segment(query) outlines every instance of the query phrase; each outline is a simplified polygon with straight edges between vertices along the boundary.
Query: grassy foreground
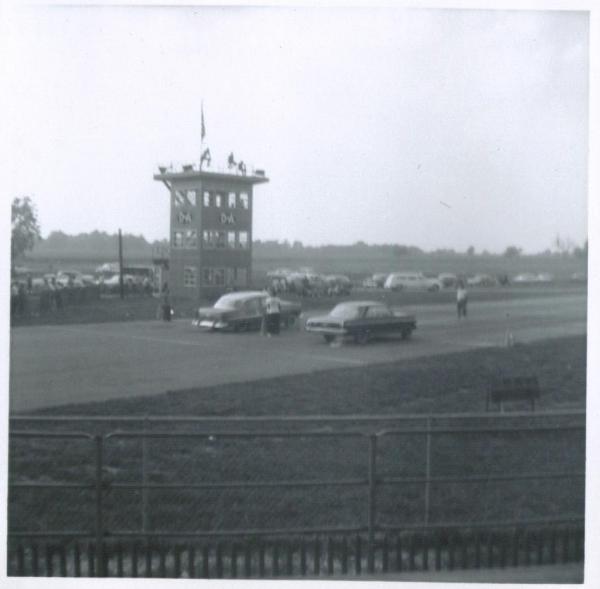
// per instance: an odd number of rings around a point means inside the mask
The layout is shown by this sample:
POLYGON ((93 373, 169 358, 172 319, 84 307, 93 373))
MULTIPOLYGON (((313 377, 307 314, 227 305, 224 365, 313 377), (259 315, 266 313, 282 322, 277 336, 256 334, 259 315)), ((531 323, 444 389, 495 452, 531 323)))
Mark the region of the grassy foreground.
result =
MULTIPOLYGON (((483 411, 489 380, 501 375, 537 375, 542 389, 541 409, 585 408, 586 341, 584 337, 560 339, 506 349, 484 349, 465 353, 365 367, 324 371, 305 375, 173 392, 156 396, 55 408, 37 412, 49 415, 151 415, 218 416, 439 413, 483 411)), ((141 491, 118 484, 141 482, 142 451, 146 453, 147 481, 159 484, 320 479, 367 479, 368 447, 365 439, 299 437, 292 440, 279 436, 257 439, 220 437, 215 425, 213 437, 187 438, 150 439, 144 451, 139 439, 113 437, 105 445, 105 476, 111 484, 106 494, 107 525, 110 530, 142 529, 141 491)), ((559 430, 549 432, 508 435, 444 434, 433 438, 431 473, 437 476, 484 475, 479 483, 438 483, 431 487, 430 521, 480 521, 583 513, 584 481, 564 479, 487 482, 485 477, 509 473, 583 471, 585 462, 585 437, 582 432, 559 430)), ((310 488, 291 486, 285 489, 274 487, 247 489, 153 489, 147 495, 147 524, 150 529, 177 530, 292 527, 365 524, 367 492, 365 486, 310 488)), ((14 438, 10 443, 10 481, 21 482, 93 482, 93 448, 88 441, 14 438)), ((93 491, 77 489, 13 489, 9 501, 9 529, 91 529, 93 522, 93 491)), ((379 477, 418 477, 424 474, 424 435, 381 437, 377 453, 379 477)), ((424 489, 419 482, 379 487, 377 520, 389 524, 422 522, 424 489)), ((116 431, 128 428, 108 420, 102 425, 80 422, 57 426, 53 429, 116 431)), ((199 431, 184 425, 156 425, 160 431, 199 431)))

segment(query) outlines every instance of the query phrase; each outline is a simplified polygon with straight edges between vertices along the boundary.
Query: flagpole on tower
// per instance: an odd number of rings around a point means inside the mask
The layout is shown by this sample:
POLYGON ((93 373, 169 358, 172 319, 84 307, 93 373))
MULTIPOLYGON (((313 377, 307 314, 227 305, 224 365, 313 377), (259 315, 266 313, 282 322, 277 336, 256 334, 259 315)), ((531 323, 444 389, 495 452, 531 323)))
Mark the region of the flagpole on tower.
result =
POLYGON ((208 164, 210 165, 210 155, 211 154, 207 153, 208 149, 205 150, 204 146, 204 142, 206 134, 206 130, 205 123, 203 107, 203 100, 201 103, 201 149, 200 168, 201 171, 204 160, 206 159, 208 164))

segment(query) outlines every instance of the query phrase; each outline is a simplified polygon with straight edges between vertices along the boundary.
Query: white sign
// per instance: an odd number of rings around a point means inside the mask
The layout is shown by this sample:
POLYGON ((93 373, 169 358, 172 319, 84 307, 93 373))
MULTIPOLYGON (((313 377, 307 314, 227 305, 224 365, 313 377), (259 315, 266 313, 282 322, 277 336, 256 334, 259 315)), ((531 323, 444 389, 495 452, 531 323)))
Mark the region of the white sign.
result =
POLYGON ((220 218, 222 224, 229 224, 227 225, 235 224, 235 218, 233 214, 234 213, 223 213, 225 212, 221 213, 220 218))
POLYGON ((179 223, 184 224, 191 224, 192 221, 192 217, 191 212, 188 212, 180 211, 177 216, 179 223))

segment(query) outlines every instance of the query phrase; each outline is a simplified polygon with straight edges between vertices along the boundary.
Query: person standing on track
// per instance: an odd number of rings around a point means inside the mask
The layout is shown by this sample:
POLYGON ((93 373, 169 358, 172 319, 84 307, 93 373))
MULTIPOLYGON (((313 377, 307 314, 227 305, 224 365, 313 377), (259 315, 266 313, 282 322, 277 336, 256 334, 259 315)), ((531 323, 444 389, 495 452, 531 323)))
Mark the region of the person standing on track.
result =
POLYGON ((467 309, 468 295, 465 284, 463 280, 459 280, 457 286, 457 315, 459 320, 462 317, 467 318, 467 309))
POLYGON ((269 296, 265 301, 267 336, 276 335, 280 334, 281 303, 279 299, 275 294, 272 288, 269 291, 269 296))

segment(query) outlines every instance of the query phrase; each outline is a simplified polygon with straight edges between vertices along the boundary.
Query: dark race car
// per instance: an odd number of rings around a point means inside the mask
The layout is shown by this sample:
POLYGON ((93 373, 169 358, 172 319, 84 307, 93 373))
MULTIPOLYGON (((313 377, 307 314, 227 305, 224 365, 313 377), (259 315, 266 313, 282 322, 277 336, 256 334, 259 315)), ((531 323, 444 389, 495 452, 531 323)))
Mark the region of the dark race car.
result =
POLYGON ((331 342, 337 337, 352 337, 357 343, 364 344, 372 338, 388 335, 399 335, 404 339, 408 338, 416 327, 416 318, 412 315, 401 313, 396 313, 384 303, 371 301, 354 301, 337 304, 328 315, 308 319, 305 326, 306 331, 322 334, 326 342, 331 342))
MULTIPOLYGON (((225 294, 217 300, 213 307, 198 308, 196 319, 192 322, 195 327, 216 331, 246 331, 257 330, 261 328, 265 303, 269 295, 265 292, 257 291, 244 291, 225 294)), ((281 300, 281 326, 293 326, 301 312, 300 304, 281 300)))

